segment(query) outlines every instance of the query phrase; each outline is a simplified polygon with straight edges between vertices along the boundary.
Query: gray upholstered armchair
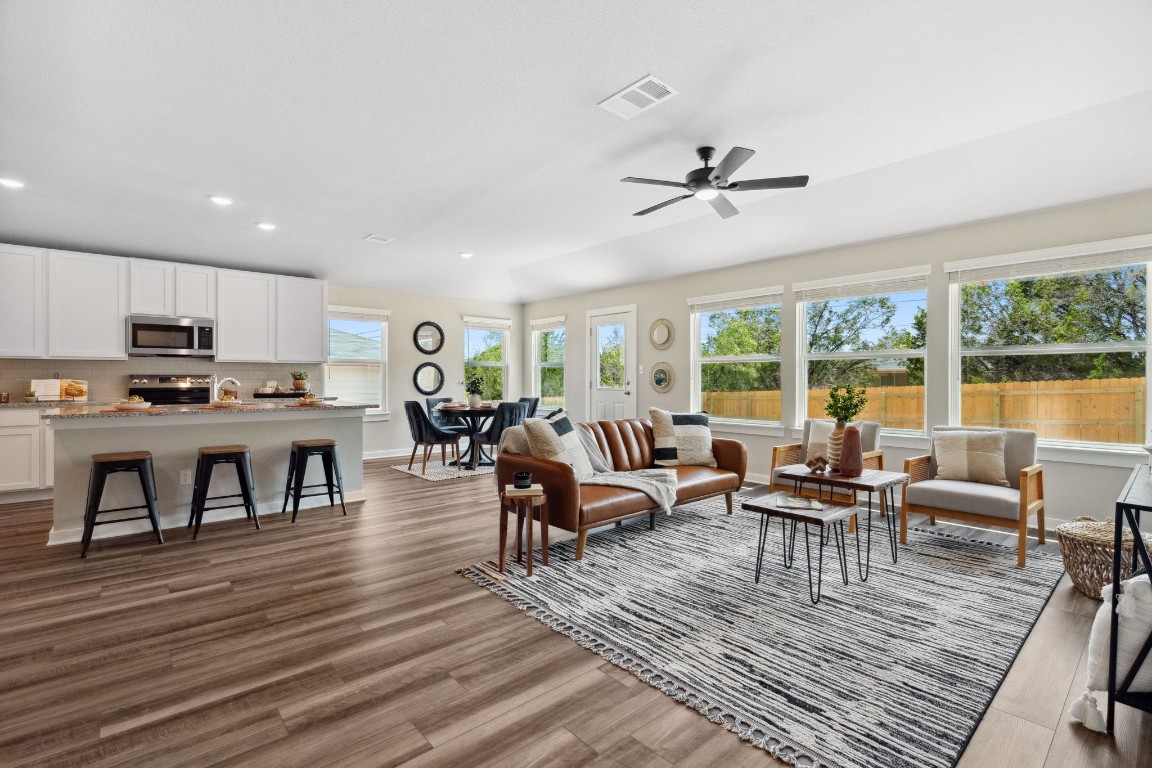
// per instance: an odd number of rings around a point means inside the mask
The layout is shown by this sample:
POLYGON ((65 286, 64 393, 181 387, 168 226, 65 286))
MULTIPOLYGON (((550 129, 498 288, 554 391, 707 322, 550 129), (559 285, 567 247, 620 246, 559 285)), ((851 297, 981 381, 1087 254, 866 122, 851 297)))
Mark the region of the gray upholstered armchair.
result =
POLYGON ((904 487, 899 542, 906 543, 908 513, 927 514, 932 525, 938 517, 1017 530, 1018 536, 1018 567, 1025 567, 1028 517, 1035 514, 1039 543, 1045 543, 1042 465, 1036 463, 1036 432, 1024 430, 940 426, 932 429, 931 454, 905 459, 904 471, 911 477, 904 487), (937 457, 936 435, 951 431, 960 431, 981 433, 1001 432, 1005 433, 1003 463, 1006 487, 989 483, 940 478, 937 457))

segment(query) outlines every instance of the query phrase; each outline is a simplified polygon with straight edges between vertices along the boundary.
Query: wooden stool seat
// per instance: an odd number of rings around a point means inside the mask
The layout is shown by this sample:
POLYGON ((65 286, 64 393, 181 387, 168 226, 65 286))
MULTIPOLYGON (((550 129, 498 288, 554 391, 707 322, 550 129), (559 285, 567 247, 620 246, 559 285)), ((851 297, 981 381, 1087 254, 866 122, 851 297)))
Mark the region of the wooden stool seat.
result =
POLYGON ((293 501, 293 513, 291 522, 295 523, 298 515, 300 500, 305 497, 328 494, 330 505, 335 505, 334 491, 338 493, 343 514, 347 516, 342 478, 338 457, 337 441, 333 439, 318 438, 297 440, 292 442, 282 508, 282 514, 286 512, 289 499, 293 501), (323 463, 326 482, 304 485, 307 463, 309 456, 319 456, 323 463), (324 488, 327 490, 310 493, 302 492, 308 488, 324 488))
POLYGON ((158 543, 162 544, 163 540, 158 517, 157 498, 151 452, 145 451, 129 451, 92 455, 92 465, 84 519, 81 557, 85 559, 93 537, 95 526, 99 525, 143 519, 149 519, 158 543), (119 472, 133 472, 137 474, 145 504, 103 510, 99 509, 108 476, 119 472), (100 521, 96 517, 106 513, 127 511, 147 508, 147 514, 100 521))
POLYGON ((256 505, 250 449, 245 445, 202 446, 198 451, 198 455, 190 516, 188 526, 194 526, 193 539, 197 538, 205 511, 243 506, 247 517, 253 520, 257 529, 261 527, 256 505), (232 464, 235 468, 240 489, 239 494, 225 494, 212 497, 208 495, 214 466, 218 464, 232 464), (211 506, 207 506, 207 501, 240 497, 243 502, 211 506))

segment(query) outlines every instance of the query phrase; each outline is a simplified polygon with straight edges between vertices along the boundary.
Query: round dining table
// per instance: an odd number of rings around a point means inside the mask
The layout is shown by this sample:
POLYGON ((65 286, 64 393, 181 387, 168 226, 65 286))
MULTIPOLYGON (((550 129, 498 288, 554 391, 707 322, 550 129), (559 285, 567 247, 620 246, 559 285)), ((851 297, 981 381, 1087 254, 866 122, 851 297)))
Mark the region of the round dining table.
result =
MULTIPOLYGON (((477 466, 494 466, 494 460, 475 439, 476 434, 483 431, 485 421, 493 416, 497 410, 495 405, 473 407, 438 407, 439 411, 444 418, 458 417, 464 420, 468 427, 469 445, 459 460, 460 466, 467 468, 472 467, 473 453, 477 452, 477 466)), ((456 466, 458 462, 454 460, 449 462, 449 466, 456 466)))

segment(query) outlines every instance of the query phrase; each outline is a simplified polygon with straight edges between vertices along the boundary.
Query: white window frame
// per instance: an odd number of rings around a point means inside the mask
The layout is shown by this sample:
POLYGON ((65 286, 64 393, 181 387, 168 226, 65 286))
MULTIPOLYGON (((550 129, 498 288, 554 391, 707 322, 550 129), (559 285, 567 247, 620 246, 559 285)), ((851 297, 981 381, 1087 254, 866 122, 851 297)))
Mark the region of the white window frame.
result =
POLYGON ((913 267, 796 283, 792 287, 797 304, 799 365, 796 374, 798 419, 825 418, 824 414, 807 414, 809 362, 823 360, 925 359, 925 391, 923 421, 925 428, 920 430, 896 429, 882 425, 882 431, 896 434, 923 435, 928 431, 927 413, 929 384, 927 360, 927 346, 921 350, 886 349, 825 353, 811 353, 809 349, 807 314, 810 303, 921 291, 925 291, 925 311, 928 312, 927 282, 932 268, 926 265, 913 267))
MULTIPOLYGON (((966 283, 995 280, 1006 280, 1100 270, 1145 263, 1149 278, 1152 277, 1152 235, 1142 235, 944 263, 943 267, 949 279, 949 424, 961 426, 962 358, 966 356, 984 356, 1108 352, 1145 352, 1145 379, 1152 382, 1152 355, 1148 347, 1152 328, 1145 328, 1146 341, 1115 342, 1102 344, 1046 344, 964 348, 961 339, 961 286, 966 283)), ((1108 448, 1131 449, 1136 444, 1104 443, 1039 438, 1038 443, 1044 446, 1093 449, 1108 448)), ((1152 388, 1145 387, 1145 422, 1143 429, 1146 435, 1152 420, 1148 416, 1152 401, 1152 388)), ((1152 324, 1152 288, 1146 294, 1146 324, 1152 324)))
MULTIPOLYGON (((390 310, 376 308, 336 305, 328 305, 327 318, 350 319, 361 320, 369 322, 378 321, 381 325, 380 398, 379 408, 366 409, 364 421, 383 421, 391 419, 388 404, 388 333, 390 310)), ((363 365, 368 361, 344 361, 331 359, 331 349, 325 363, 324 374, 327 382, 331 366, 363 365)), ((326 347, 329 330, 326 326, 326 347)))
POLYGON ((503 388, 501 395, 502 400, 507 399, 509 384, 509 366, 508 366, 511 319, 470 316, 463 315, 462 320, 465 345, 465 357, 463 361, 465 369, 469 366, 501 368, 503 372, 502 378, 503 388), (470 361, 467 357, 467 332, 469 330, 500 331, 503 335, 503 341, 501 345, 503 357, 499 363, 484 361, 470 361))
MULTIPOLYGON (((700 316, 713 312, 776 306, 780 311, 782 337, 785 332, 782 302, 784 286, 770 286, 757 289, 696 297, 687 299, 690 316, 689 324, 690 348, 690 410, 699 411, 702 405, 702 367, 703 363, 728 363, 773 362, 783 364, 782 355, 758 354, 710 357, 704 358, 700 352, 700 316)), ((776 421, 714 417, 710 416, 710 422, 722 423, 779 426, 782 422, 776 421)), ((782 398, 786 382, 781 377, 782 398)))
MULTIPOLYGON (((531 355, 532 363, 532 382, 531 391, 533 396, 542 398, 542 369, 547 368, 558 368, 566 372, 566 362, 568 354, 566 316, 543 317, 530 320, 532 351, 531 355), (565 348, 564 361, 558 363, 541 361, 539 354, 540 335, 544 332, 563 328, 565 332, 565 348)), ((568 390, 565 377, 564 398, 567 406, 568 390)))

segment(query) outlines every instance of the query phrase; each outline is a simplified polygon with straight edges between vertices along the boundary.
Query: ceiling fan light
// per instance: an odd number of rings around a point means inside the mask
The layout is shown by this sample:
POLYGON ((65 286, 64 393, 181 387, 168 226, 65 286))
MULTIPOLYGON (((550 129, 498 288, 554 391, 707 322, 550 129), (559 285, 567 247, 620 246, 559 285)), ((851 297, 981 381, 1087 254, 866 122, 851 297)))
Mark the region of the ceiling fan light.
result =
POLYGON ((713 187, 708 186, 700 189, 695 192, 694 195, 698 199, 707 201, 715 198, 719 195, 719 191, 713 187))

